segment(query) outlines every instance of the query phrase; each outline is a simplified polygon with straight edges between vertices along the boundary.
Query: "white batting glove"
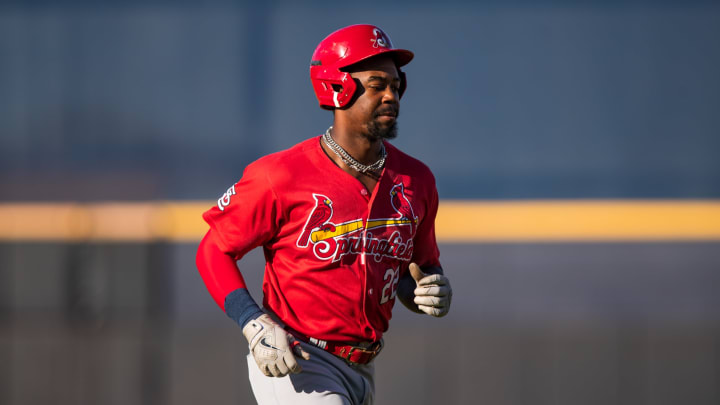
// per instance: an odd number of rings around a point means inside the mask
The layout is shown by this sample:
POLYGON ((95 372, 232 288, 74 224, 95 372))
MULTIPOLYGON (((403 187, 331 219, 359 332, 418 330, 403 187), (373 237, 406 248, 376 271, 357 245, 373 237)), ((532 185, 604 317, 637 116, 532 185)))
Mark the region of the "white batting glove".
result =
POLYGON ((295 354, 307 360, 311 357, 302 349, 298 342, 279 325, 266 313, 257 318, 247 323, 243 329, 243 333, 249 343, 249 348, 260 370, 267 376, 282 377, 290 373, 298 373, 302 370, 295 358, 295 354))
POLYGON ((416 263, 409 264, 409 270, 412 277, 416 282, 417 286, 414 292, 415 297, 414 302, 420 310, 429 315, 437 317, 445 316, 448 312, 451 304, 452 294, 452 290, 448 278, 441 274, 425 274, 416 263))

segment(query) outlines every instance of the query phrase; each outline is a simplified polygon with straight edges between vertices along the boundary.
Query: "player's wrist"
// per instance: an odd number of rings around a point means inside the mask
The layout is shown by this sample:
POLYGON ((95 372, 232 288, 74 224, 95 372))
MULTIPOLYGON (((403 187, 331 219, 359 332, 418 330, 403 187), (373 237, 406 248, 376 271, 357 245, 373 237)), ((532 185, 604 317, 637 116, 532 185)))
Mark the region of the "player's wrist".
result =
POLYGON ((264 314, 264 313, 253 299, 246 288, 238 288, 227 295, 225 299, 225 314, 232 319, 243 329, 251 320, 255 319, 264 314))

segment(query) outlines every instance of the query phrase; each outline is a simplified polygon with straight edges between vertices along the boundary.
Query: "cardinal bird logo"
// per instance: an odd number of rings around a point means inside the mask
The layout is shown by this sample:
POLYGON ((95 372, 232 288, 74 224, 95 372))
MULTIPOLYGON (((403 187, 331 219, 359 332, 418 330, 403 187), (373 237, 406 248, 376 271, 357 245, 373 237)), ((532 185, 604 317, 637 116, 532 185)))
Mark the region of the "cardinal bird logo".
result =
POLYGON ((393 208, 400 216, 402 218, 411 220, 412 233, 414 234, 415 231, 414 226, 417 220, 412 207, 404 192, 404 187, 402 183, 398 183, 393 186, 390 192, 390 201, 393 208))
POLYGON ((312 232, 319 229, 322 230, 334 232, 336 226, 328 222, 332 216, 333 212, 332 205, 332 201, 326 196, 319 194, 313 194, 315 201, 315 206, 306 223, 304 229, 297 242, 297 246, 304 248, 308 246, 312 232))
MULTIPOLYGON (((331 260, 335 263, 347 256, 360 256, 361 263, 365 264, 366 256, 373 258, 378 263, 385 257, 406 261, 410 261, 413 253, 413 238, 419 221, 406 194, 402 183, 393 185, 389 194, 391 204, 387 205, 387 199, 383 199, 382 212, 387 215, 391 205, 396 215, 365 219, 357 218, 338 223, 338 218, 331 222, 333 215, 333 202, 325 195, 313 193, 312 199, 308 198, 308 206, 314 201, 314 207, 309 211, 307 220, 296 242, 297 248, 311 248, 312 253, 320 260, 331 260)), ((342 209, 338 214, 342 216, 342 209)))

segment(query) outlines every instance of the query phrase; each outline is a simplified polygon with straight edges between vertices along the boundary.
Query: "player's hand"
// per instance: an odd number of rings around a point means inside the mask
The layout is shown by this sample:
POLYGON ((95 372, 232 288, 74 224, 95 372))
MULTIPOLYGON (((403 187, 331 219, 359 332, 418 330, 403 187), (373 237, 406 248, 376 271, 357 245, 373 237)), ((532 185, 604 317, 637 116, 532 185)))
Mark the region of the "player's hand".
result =
POLYGON ((417 285, 414 291, 414 302, 422 312, 435 317, 441 317, 447 314, 450 307, 452 296, 452 290, 448 278, 441 274, 425 274, 422 270, 416 263, 410 263, 409 268, 410 273, 417 285))
POLYGON ((309 354, 303 350, 296 340, 266 314, 264 314, 247 323, 243 329, 243 333, 249 343, 250 350, 260 370, 267 376, 281 377, 291 373, 299 373, 301 368, 294 356, 299 356, 306 360, 310 358, 309 354))

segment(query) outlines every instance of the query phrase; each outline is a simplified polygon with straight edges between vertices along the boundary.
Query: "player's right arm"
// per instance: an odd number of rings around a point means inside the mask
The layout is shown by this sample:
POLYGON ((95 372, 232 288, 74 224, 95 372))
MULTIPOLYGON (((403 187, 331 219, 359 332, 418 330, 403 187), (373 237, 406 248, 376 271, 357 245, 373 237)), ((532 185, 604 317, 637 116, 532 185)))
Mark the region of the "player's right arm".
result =
POLYGON ((223 252, 214 237, 213 230, 209 230, 201 242, 196 257, 196 264, 204 282, 215 301, 226 314, 240 325, 249 344, 250 350, 259 368, 265 375, 281 377, 291 372, 297 373, 302 370, 294 357, 294 353, 308 360, 309 356, 300 346, 295 343, 294 338, 262 311, 250 295, 243 278, 238 268, 234 257, 223 252))
POLYGON ((262 311, 250 296, 245 282, 238 268, 234 257, 223 252, 215 238, 214 230, 210 229, 199 245, 196 257, 196 264, 200 274, 209 292, 219 307, 242 327, 250 320, 262 314, 262 311))

